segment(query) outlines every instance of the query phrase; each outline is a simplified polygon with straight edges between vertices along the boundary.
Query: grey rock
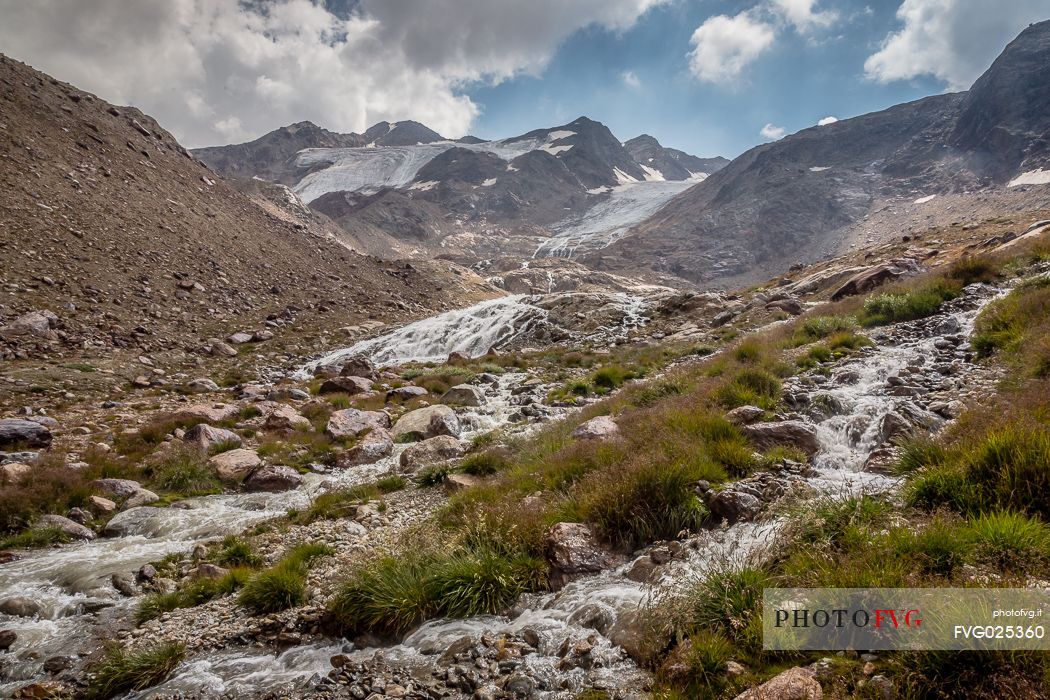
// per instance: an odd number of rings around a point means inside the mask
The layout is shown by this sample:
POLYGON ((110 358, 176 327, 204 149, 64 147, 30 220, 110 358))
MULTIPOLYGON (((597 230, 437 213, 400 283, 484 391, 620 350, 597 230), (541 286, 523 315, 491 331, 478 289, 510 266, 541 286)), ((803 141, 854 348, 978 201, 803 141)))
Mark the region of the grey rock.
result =
POLYGON ((743 425, 752 423, 765 415, 765 410, 755 406, 745 405, 733 409, 727 412, 725 417, 730 422, 737 425, 743 425))
POLYGON ((372 390, 373 382, 366 378, 355 376, 338 376, 324 381, 318 390, 319 394, 340 393, 345 393, 351 395, 363 394, 372 390))
POLYGON ((813 427, 800 421, 789 420, 785 421, 759 423, 743 426, 742 431, 749 440, 759 448, 764 449, 779 445, 786 445, 796 447, 809 455, 815 454, 819 450, 820 446, 816 431, 813 427))
POLYGON ((245 488, 250 491, 276 492, 289 490, 298 487, 302 482, 302 477, 296 470, 288 466, 280 465, 264 465, 253 472, 244 482, 245 488))
POLYGON ((378 411, 363 411, 352 408, 335 411, 330 417, 325 431, 328 436, 334 439, 349 438, 357 437, 366 432, 377 429, 390 429, 391 422, 390 417, 387 413, 378 411))
POLYGON ((207 462, 218 478, 227 482, 241 482, 251 474, 257 468, 262 464, 261 459, 255 451, 250 449, 238 448, 211 457, 207 462))
POLYGON ((405 386, 392 389, 387 392, 386 397, 388 401, 395 399, 405 401, 424 396, 429 393, 425 388, 416 386, 405 386))
POLYGON ((135 581, 135 577, 129 573, 114 573, 111 577, 112 587, 126 597, 134 597, 140 593, 135 581))
POLYGON ((729 488, 713 495, 709 501, 708 506, 713 516, 719 521, 724 520, 730 523, 752 520, 761 510, 762 502, 755 496, 746 492, 729 488))
POLYGON ((51 431, 45 426, 33 421, 21 419, 10 418, 0 420, 0 447, 5 447, 17 445, 29 447, 43 448, 49 446, 53 439, 51 431))
POLYGON ((16 617, 36 617, 42 610, 42 604, 35 599, 27 596, 14 596, 0 601, 0 613, 6 614, 16 617))
POLYGON ((242 442, 241 437, 236 433, 230 430, 213 427, 207 424, 201 423, 188 428, 183 437, 184 442, 207 453, 217 446, 231 444, 239 447, 242 442))
POLYGON ((616 438, 620 435, 620 431, 619 427, 613 418, 609 416, 598 416, 582 423, 572 431, 571 437, 578 440, 604 440, 616 438))
POLYGON ((435 405, 408 412, 401 417, 394 426, 392 434, 395 441, 409 440, 414 441, 422 440, 441 435, 459 436, 461 429, 460 422, 454 411, 446 405, 435 405))
POLYGON ((14 644, 17 640, 17 633, 12 630, 0 630, 0 651, 8 651, 14 644))
POLYGON ((40 517, 33 526, 38 529, 57 529, 74 538, 84 540, 92 540, 96 538, 96 533, 90 529, 63 516, 54 514, 48 514, 40 517))
POLYGON ((457 438, 447 435, 442 435, 421 441, 410 446, 401 453, 399 460, 402 471, 412 473, 423 467, 459 457, 464 453, 464 448, 457 438))
POLYGON ((475 407, 483 405, 486 401, 485 397, 482 391, 476 387, 468 384, 460 384, 451 388, 442 395, 440 399, 442 403, 453 405, 468 406, 475 407))
POLYGON ((375 428, 366 434, 352 447, 338 457, 337 466, 343 468, 368 464, 372 464, 392 454, 394 443, 389 431, 382 428, 375 428))

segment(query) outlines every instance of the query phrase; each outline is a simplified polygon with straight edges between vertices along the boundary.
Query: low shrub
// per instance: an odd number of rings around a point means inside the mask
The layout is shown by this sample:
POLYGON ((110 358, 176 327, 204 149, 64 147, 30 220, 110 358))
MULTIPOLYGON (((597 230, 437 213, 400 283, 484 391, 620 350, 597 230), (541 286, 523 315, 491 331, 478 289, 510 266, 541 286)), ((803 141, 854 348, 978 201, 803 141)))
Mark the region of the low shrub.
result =
POLYGON ((180 446, 154 466, 147 469, 151 486, 162 492, 179 494, 183 496, 199 496, 222 492, 222 485, 206 461, 205 455, 193 448, 180 446))
POLYGON ((1045 570, 1050 562, 1050 527, 1036 518, 1020 513, 1005 511, 980 514, 968 524, 967 535, 974 548, 975 556, 981 561, 989 564, 1002 571, 1034 574, 1045 570))
POLYGON ((238 597, 238 603, 256 614, 273 613, 300 605, 305 601, 305 586, 308 567, 314 559, 332 553, 331 548, 318 544, 304 544, 293 548, 274 566, 253 576, 243 587, 238 597))
POLYGON ((168 643, 137 651, 129 651, 119 647, 111 647, 102 659, 91 667, 87 693, 87 697, 93 700, 106 700, 131 691, 142 690, 152 686, 164 680, 185 656, 185 647, 179 643, 168 643))
POLYGON ((220 549, 216 555, 215 560, 218 565, 226 566, 256 568, 262 565, 264 559, 256 553, 250 543, 236 536, 228 536, 222 541, 220 549))
POLYGON ((960 285, 940 278, 908 291, 873 294, 866 298, 858 319, 862 326, 877 326, 923 318, 937 313, 943 303, 956 297, 960 292, 960 285))
POLYGON ((19 549, 33 549, 46 547, 67 542, 73 538, 61 530, 49 528, 29 529, 0 541, 0 550, 19 549))

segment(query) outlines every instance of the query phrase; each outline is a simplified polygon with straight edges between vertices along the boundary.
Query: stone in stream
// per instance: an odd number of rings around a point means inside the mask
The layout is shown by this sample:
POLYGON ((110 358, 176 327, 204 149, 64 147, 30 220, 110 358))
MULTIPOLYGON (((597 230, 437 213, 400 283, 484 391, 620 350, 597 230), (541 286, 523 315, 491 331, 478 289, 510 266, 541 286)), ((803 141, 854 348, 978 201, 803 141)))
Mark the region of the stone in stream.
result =
POLYGON ((208 463, 220 480, 228 482, 241 482, 260 466, 261 460, 257 453, 250 449, 238 448, 214 456, 209 459, 208 463))
POLYGON ((277 492, 290 490, 299 486, 302 482, 302 477, 296 470, 288 466, 280 465, 265 465, 253 471, 244 483, 245 489, 249 491, 277 492))
POLYGON ((0 447, 19 446, 42 448, 50 445, 53 439, 51 431, 46 427, 34 421, 14 418, 0 420, 0 447))
POLYGON ((462 384, 452 387, 443 394, 440 399, 443 404, 475 407, 483 405, 486 401, 485 397, 482 391, 476 387, 468 384, 462 384))
POLYGON ((325 430, 326 434, 333 439, 354 438, 359 436, 368 431, 379 429, 385 430, 390 428, 391 422, 389 414, 379 411, 363 411, 352 408, 335 411, 330 417, 325 430))
POLYGON ((56 529, 76 539, 87 540, 92 540, 96 538, 96 533, 90 529, 63 516, 54 514, 48 514, 40 517, 36 522, 34 526, 35 529, 56 529))
POLYGON ((742 431, 747 438, 758 448, 765 449, 778 445, 783 445, 796 447, 808 455, 812 455, 819 451, 820 445, 816 431, 813 427, 801 421, 788 420, 776 422, 766 422, 743 426, 742 431))
POLYGON ((135 580, 135 575, 128 573, 114 573, 111 577, 111 583, 114 588, 123 595, 127 597, 134 597, 140 593, 135 580))
POLYGON ((464 453, 464 448, 457 438, 446 435, 426 439, 410 446, 401 453, 399 461, 402 472, 412 473, 423 467, 459 457, 464 453))
POLYGON ((191 427, 185 433, 183 437, 184 442, 201 450, 207 452, 220 445, 233 445, 239 447, 242 441, 238 434, 230 430, 212 427, 204 422, 191 427))
POLYGON ((724 520, 731 524, 738 522, 751 520, 761 511, 762 503, 757 497, 744 491, 733 490, 731 486, 725 490, 714 494, 708 502, 708 506, 713 516, 720 521, 724 520))
POLYGON ((341 376, 361 377, 374 380, 376 372, 375 367, 371 360, 367 357, 362 355, 357 355, 349 358, 344 361, 339 372, 341 376))
POLYGON ((394 426, 392 434, 395 441, 417 441, 442 435, 459 436, 461 429, 459 420, 453 409, 443 405, 435 405, 408 412, 401 417, 394 426))
POLYGON ((577 575, 598 572, 610 564, 610 558, 600 544, 592 531, 586 524, 563 522, 552 526, 545 535, 543 545, 546 558, 551 565, 551 584, 556 590, 577 575))
POLYGON ((354 376, 339 376, 324 381, 318 390, 318 394, 341 393, 345 393, 350 395, 354 395, 366 393, 372 390, 373 382, 366 378, 354 376))
POLYGON ((9 650, 17 640, 17 633, 12 630, 0 630, 0 650, 5 652, 9 650))
POLYGON ((784 671, 768 681, 756 687, 750 689, 736 696, 735 700, 822 700, 823 696, 822 687, 815 677, 813 669, 808 668, 796 667, 784 671))
POLYGON ((353 447, 337 456, 336 467, 344 468, 368 464, 372 464, 392 454, 394 445, 393 440, 388 430, 381 428, 376 428, 365 434, 353 447))
POLYGON ((17 617, 35 617, 41 612, 43 608, 41 603, 35 599, 28 596, 15 596, 0 601, 0 613, 17 617))
POLYGON ((578 440, 605 440, 619 437, 620 433, 619 427, 613 418, 609 416, 598 416, 582 423, 575 428, 571 433, 571 437, 578 440))

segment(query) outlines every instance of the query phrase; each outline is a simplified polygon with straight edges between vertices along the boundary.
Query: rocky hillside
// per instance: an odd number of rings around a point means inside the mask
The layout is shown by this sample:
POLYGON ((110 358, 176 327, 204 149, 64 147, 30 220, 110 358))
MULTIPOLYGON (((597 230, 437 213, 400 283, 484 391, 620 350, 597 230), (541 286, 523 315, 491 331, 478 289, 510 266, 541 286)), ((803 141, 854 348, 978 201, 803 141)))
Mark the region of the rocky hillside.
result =
MULTIPOLYGON (((756 281, 784 270, 790 263, 812 260, 841 241, 853 241, 853 228, 882 207, 913 202, 921 206, 937 196, 981 190, 1013 197, 1013 189, 1026 183, 1038 186, 1050 180, 1041 170, 1050 160, 1050 106, 1044 86, 1050 77, 1050 22, 1042 22, 1023 31, 967 93, 934 96, 867 115, 809 129, 750 150, 698 186, 684 192, 617 243, 584 259, 594 267, 623 270, 638 265, 660 269, 703 284, 756 281)), ((1050 198, 1046 186, 1036 194, 1050 198)))
POLYGON ((484 282, 464 271, 451 275, 448 264, 411 267, 357 255, 333 239, 321 221, 283 186, 242 192, 214 175, 155 121, 134 108, 115 106, 6 57, 0 59, 0 86, 4 106, 0 134, 0 282, 0 352, 5 360, 52 355, 106 354, 115 347, 137 354, 171 351, 199 353, 215 346, 207 339, 246 329, 278 334, 293 320, 300 332, 310 327, 338 326, 364 319, 406 318, 492 293, 484 282))
POLYGON ((700 158, 679 150, 662 146, 656 138, 645 133, 628 141, 623 144, 633 159, 644 168, 654 170, 665 180, 684 180, 714 173, 727 165, 730 161, 724 157, 700 158))

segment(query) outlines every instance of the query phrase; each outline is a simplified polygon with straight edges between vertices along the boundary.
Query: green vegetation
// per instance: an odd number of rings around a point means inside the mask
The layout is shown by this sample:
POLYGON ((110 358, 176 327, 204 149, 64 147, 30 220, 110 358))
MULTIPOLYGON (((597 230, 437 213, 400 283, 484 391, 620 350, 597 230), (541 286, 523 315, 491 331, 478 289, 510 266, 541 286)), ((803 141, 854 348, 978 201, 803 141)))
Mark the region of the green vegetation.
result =
POLYGON ((156 618, 165 613, 177 609, 197 606, 214 599, 232 594, 247 583, 251 575, 251 569, 241 567, 231 569, 226 575, 216 579, 206 578, 197 579, 186 586, 171 593, 149 595, 142 599, 136 612, 136 622, 140 624, 156 618))
POLYGON ((332 617, 347 633, 369 631, 387 635, 400 635, 424 619, 435 616, 461 617, 502 611, 524 592, 545 587, 545 563, 526 556, 509 556, 484 547, 474 549, 462 548, 448 554, 433 552, 418 554, 382 557, 353 571, 329 608, 332 617))
POLYGON ((868 327, 918 319, 937 313, 943 303, 958 296, 961 291, 961 284, 944 279, 936 279, 928 283, 910 290, 897 293, 893 292, 876 293, 866 298, 858 319, 861 325, 868 327))
POLYGON ((319 544, 301 544, 292 549, 274 566, 253 576, 244 586, 238 597, 238 603, 257 614, 262 614, 276 612, 300 605, 305 601, 305 585, 308 569, 313 560, 331 554, 333 550, 329 547, 319 544))
POLYGON ((176 493, 186 497, 206 495, 221 492, 222 485, 211 468, 207 465, 206 456, 196 449, 179 446, 157 464, 146 469, 151 485, 162 492, 176 493))
POLYGON ((42 529, 29 529, 0 541, 0 550, 41 548, 70 541, 71 537, 61 530, 49 528, 42 529))
POLYGON ((164 680, 186 655, 183 645, 173 643, 160 645, 138 651, 129 651, 119 647, 111 647, 102 659, 91 668, 91 678, 87 691, 87 697, 92 700, 106 700, 131 691, 146 689, 164 680))

